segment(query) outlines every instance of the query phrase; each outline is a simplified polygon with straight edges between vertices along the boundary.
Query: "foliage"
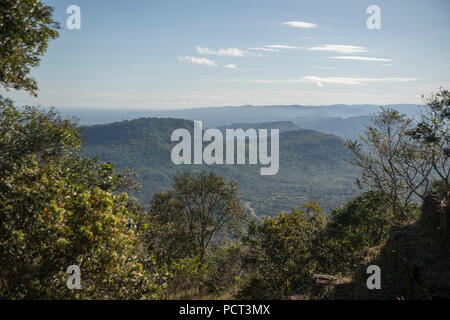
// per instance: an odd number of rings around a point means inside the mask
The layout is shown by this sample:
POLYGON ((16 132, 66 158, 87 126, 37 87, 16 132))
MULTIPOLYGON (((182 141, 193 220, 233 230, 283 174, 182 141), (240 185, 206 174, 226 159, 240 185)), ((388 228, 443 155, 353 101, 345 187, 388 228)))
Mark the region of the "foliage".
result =
POLYGON ((209 272, 205 283, 209 290, 214 294, 220 294, 228 298, 235 297, 242 283, 242 278, 245 276, 243 266, 243 260, 247 253, 241 243, 231 243, 229 244, 225 244, 217 249, 208 259, 208 266, 209 272))
POLYGON ((194 256, 194 250, 192 241, 188 241, 189 235, 182 205, 166 193, 156 194, 152 202, 152 207, 157 208, 161 211, 156 212, 152 210, 144 216, 141 222, 144 228, 143 241, 148 247, 149 254, 153 255, 158 265, 167 265, 174 261, 188 257, 194 256))
POLYGON ((183 299, 197 297, 205 294, 205 289, 204 284, 209 272, 208 264, 200 261, 199 257, 187 257, 176 260, 172 260, 169 265, 165 265, 159 270, 165 275, 166 285, 162 293, 164 298, 179 299, 183 299))
POLYGON ((316 204, 307 206, 303 206, 301 210, 293 210, 290 214, 281 213, 277 218, 267 218, 260 226, 255 222, 249 225, 248 237, 244 238, 244 243, 250 252, 246 258, 246 267, 249 273, 248 278, 237 297, 255 299, 286 299, 292 290, 306 292, 310 290, 310 279, 317 267, 316 259, 313 248, 314 240, 325 227, 326 223, 325 217, 320 215, 316 204))
POLYGON ((445 187, 449 185, 450 169, 449 163, 450 149, 450 91, 442 88, 437 92, 432 94, 426 98, 424 97, 427 108, 420 121, 414 129, 409 132, 413 139, 426 147, 430 163, 433 169, 433 172, 445 187))
POLYGON ((354 155, 353 162, 361 168, 361 180, 357 179, 357 183, 361 186, 365 186, 373 190, 377 190, 388 196, 390 204, 398 215, 398 219, 408 219, 407 212, 408 203, 413 200, 413 195, 422 198, 429 185, 429 177, 432 167, 428 161, 427 150, 413 139, 408 133, 412 128, 413 121, 395 110, 387 108, 381 111, 374 119, 374 126, 368 126, 364 137, 360 137, 365 146, 356 141, 347 141, 347 145, 354 155))
MULTIPOLYGON (((308 295, 311 290, 311 275, 316 272, 349 273, 362 261, 368 248, 383 244, 392 225, 416 217, 417 210, 410 200, 426 197, 429 185, 435 185, 447 198, 450 172, 448 161, 450 93, 442 89, 427 99, 427 111, 418 124, 393 109, 382 109, 362 139, 363 145, 355 141, 347 142, 356 163, 362 170, 362 184, 376 191, 366 192, 333 211, 327 222, 316 202, 308 202, 299 210, 250 224, 242 242, 232 243, 225 241, 231 234, 237 240, 245 218, 243 201, 239 198, 237 183, 226 178, 234 178, 240 181, 248 209, 270 214, 276 206, 288 207, 313 196, 312 190, 318 190, 318 198, 329 207, 353 193, 353 189, 342 190, 342 185, 354 175, 341 139, 310 130, 296 130, 289 124, 282 124, 286 130, 281 136, 281 170, 279 176, 261 178, 256 167, 210 167, 225 178, 213 172, 206 174, 200 165, 189 172, 174 175, 171 190, 154 194, 149 212, 124 192, 140 190, 132 171, 118 173, 112 164, 81 156, 80 132, 71 121, 61 119, 54 110, 43 112, 31 107, 16 108, 11 101, 0 96, 0 299, 105 299, 190 298, 212 293, 256 299, 286 299, 293 290, 308 295), (77 290, 66 289, 67 269, 71 264, 81 267, 82 288, 77 290)), ((178 171, 170 164, 171 132, 176 128, 192 128, 192 122, 176 119, 139 119, 84 129, 85 153, 117 162, 123 168, 131 163, 142 175, 147 197, 169 184, 169 177, 178 171)), ((5 88, 24 89, 36 96, 37 82, 29 76, 32 67, 37 67, 50 39, 56 38, 58 25, 52 18, 52 9, 38 0, 11 0, 0 2, 0 84, 5 88)), ((447 214, 439 216, 439 232, 448 226, 447 214)), ((438 198, 431 211, 435 214, 438 198)))
POLYGON ((238 198, 238 187, 234 181, 227 182, 212 172, 193 175, 186 173, 175 176, 173 182, 173 190, 163 193, 156 193, 152 201, 150 212, 151 220, 155 226, 161 230, 164 235, 157 231, 156 233, 165 237, 165 241, 160 246, 153 242, 151 249, 158 251, 158 257, 166 259, 170 256, 164 251, 167 247, 183 246, 176 249, 176 256, 188 256, 199 257, 200 261, 204 262, 208 247, 216 240, 215 236, 224 229, 232 231, 239 230, 245 217, 242 203, 238 198))
POLYGON ((195 174, 211 170, 228 180, 232 179, 239 183, 240 197, 257 217, 273 216, 282 211, 289 211, 294 207, 311 199, 315 199, 326 212, 355 196, 356 188, 352 182, 356 175, 355 167, 351 165, 351 155, 340 138, 312 130, 299 130, 280 133, 280 172, 274 176, 260 176, 259 165, 174 165, 171 160, 171 151, 176 142, 169 141, 173 130, 180 128, 193 130, 193 123, 187 120, 168 118, 142 118, 133 120, 86 127, 83 131, 83 154, 88 157, 99 157, 103 161, 112 162, 121 169, 131 168, 139 174, 139 181, 145 191, 135 195, 144 203, 150 203, 154 193, 168 190, 171 186, 173 176, 180 172, 188 171, 195 174))
POLYGON ((38 158, 40 163, 44 163, 56 156, 66 156, 80 148, 79 133, 75 126, 72 125, 69 120, 64 120, 59 117, 54 110, 45 113, 40 111, 35 108, 26 106, 20 110, 14 106, 12 100, 4 98, 0 96, 0 142, 1 146, 0 161, 0 168, 3 173, 14 171, 21 164, 27 161, 29 155, 35 154, 38 158))
POLYGON ((114 174, 114 167, 110 164, 101 164, 94 160, 81 158, 78 152, 80 144, 78 129, 67 120, 61 120, 53 111, 43 112, 31 107, 16 109, 10 100, 2 99, 0 109, 0 277, 0 297, 11 299, 55 299, 78 298, 112 299, 123 298, 156 298, 157 289, 152 278, 146 273, 140 260, 142 256, 137 239, 137 230, 133 225, 133 210, 125 193, 116 193, 115 189, 122 177, 114 174), (78 265, 81 269, 82 289, 72 291, 66 288, 66 268, 71 265, 78 265))
POLYGON ((347 145, 354 155, 354 163, 361 168, 362 180, 357 182, 373 189, 381 191, 390 196, 390 202, 396 212, 400 213, 399 218, 406 219, 408 203, 417 199, 423 200, 434 180, 441 180, 445 185, 449 185, 450 167, 448 161, 449 151, 448 147, 449 141, 449 113, 450 95, 449 91, 442 89, 437 93, 431 95, 426 101, 425 111, 420 122, 414 125, 413 120, 393 109, 384 109, 374 118, 374 126, 368 126, 365 137, 360 137, 364 145, 356 141, 348 141, 347 145))
MULTIPOLYGON (((320 252, 320 263, 322 272, 333 273, 342 273, 352 272, 362 260, 367 253, 367 249, 378 246, 384 243, 391 227, 397 222, 396 218, 398 215, 394 212, 389 200, 389 196, 380 192, 374 191, 368 191, 353 199, 340 208, 334 209, 331 214, 326 228, 316 242, 317 251, 320 252)), ((417 207, 410 205, 408 208, 410 212, 409 216, 417 215, 418 211, 417 207)))
POLYGON ((45 52, 47 48, 49 40, 54 39, 58 36, 58 23, 53 20, 52 15, 52 8, 38 0, 9 0, 0 2, 0 83, 4 88, 25 89, 35 96, 37 89, 37 81, 29 76, 30 69, 39 66, 40 58, 45 52))

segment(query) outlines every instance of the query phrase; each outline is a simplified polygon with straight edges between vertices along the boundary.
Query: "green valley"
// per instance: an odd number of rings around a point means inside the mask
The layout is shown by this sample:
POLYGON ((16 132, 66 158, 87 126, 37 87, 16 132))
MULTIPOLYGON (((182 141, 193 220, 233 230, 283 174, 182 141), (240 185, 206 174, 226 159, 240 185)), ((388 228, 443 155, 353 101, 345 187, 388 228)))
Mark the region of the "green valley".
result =
MULTIPOLYGON (((193 121, 169 118, 141 118, 134 120, 86 127, 83 131, 83 146, 85 155, 91 157, 100 156, 101 161, 113 162, 120 169, 130 168, 139 174, 138 180, 146 191, 135 195, 147 205, 155 192, 165 190, 171 185, 171 178, 175 173, 185 171, 198 172, 212 170, 223 177, 235 179, 240 185, 241 197, 258 217, 273 216, 282 211, 288 211, 310 199, 316 200, 325 211, 340 205, 356 193, 353 181, 358 172, 350 163, 350 154, 340 137, 315 131, 298 129, 292 122, 255 124, 254 128, 286 128, 280 130, 280 170, 276 176, 259 176, 259 165, 173 165, 170 158, 172 147, 176 144, 170 140, 172 131, 181 127, 192 131, 193 121)), ((234 125, 229 127, 248 129, 248 125, 234 125)))

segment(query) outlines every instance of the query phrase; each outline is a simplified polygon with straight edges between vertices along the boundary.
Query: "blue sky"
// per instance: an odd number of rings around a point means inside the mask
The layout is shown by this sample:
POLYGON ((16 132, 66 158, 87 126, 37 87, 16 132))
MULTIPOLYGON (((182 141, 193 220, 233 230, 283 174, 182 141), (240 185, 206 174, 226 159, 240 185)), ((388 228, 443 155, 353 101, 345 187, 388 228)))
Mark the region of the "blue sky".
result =
POLYGON ((209 106, 291 104, 316 105, 342 103, 350 104, 367 103, 376 104, 421 103, 420 95, 435 91, 441 86, 450 89, 450 1, 446 0, 369 0, 340 1, 260 0, 179 0, 175 1, 167 0, 49 0, 43 1, 55 7, 55 16, 62 26, 59 39, 52 41, 39 69, 32 72, 39 82, 39 97, 35 99, 24 93, 11 91, 5 94, 20 103, 62 107, 132 109, 172 109, 209 106), (77 4, 81 9, 81 30, 69 30, 66 26, 66 7, 77 4), (369 30, 365 24, 369 15, 365 12, 369 5, 378 5, 381 10, 381 30, 369 30))

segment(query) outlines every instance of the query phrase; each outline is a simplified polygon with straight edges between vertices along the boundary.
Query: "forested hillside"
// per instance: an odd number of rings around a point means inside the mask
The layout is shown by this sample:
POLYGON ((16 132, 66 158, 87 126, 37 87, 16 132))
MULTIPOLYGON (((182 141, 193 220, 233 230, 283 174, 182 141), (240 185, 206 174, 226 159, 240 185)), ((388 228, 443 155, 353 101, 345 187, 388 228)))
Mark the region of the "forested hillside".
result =
MULTIPOLYGON (((279 173, 271 176, 260 176, 260 165, 174 166, 171 160, 171 133, 178 128, 193 129, 191 120, 167 118, 143 118, 83 128, 55 111, 17 104, 11 99, 0 95, 0 300, 39 300, 202 299, 450 299, 450 90, 441 88, 425 98, 421 116, 415 119, 395 108, 381 108, 360 139, 344 141, 336 136, 316 131, 294 128, 291 123, 259 123, 256 127, 281 127, 279 173), (141 187, 127 167, 139 172, 141 187)), ((50 40, 57 38, 59 25, 53 18, 53 9, 39 0, 16 0, 1 2, 0 29, 0 88, 21 89, 33 95, 38 93, 37 81, 30 76, 31 69, 38 66, 50 40)), ((283 109, 291 119, 300 106, 278 108, 249 106, 240 108, 245 114, 274 122, 273 114, 283 109)), ((225 107, 218 111, 211 108, 205 112, 212 120, 229 126, 228 120, 241 116, 225 107)), ((358 111, 346 105, 333 107, 346 114, 358 111)), ((322 110, 310 108, 313 115, 322 110)))
MULTIPOLYGON (((112 162, 122 169, 129 168, 139 173, 138 181, 143 184, 143 192, 136 195, 147 205, 155 192, 167 189, 171 183, 171 178, 176 172, 183 171, 198 172, 211 169, 222 176, 236 180, 240 184, 241 197, 248 202, 258 216, 272 216, 300 205, 310 199, 317 200, 325 211, 341 204, 355 193, 353 180, 357 172, 350 162, 350 153, 345 146, 343 140, 335 136, 311 130, 286 131, 280 134, 280 170, 276 176, 260 176, 259 165, 185 165, 177 166, 172 164, 170 156, 172 148, 176 143, 170 141, 172 131, 178 128, 193 129, 193 122, 187 120, 164 118, 142 118, 140 119, 87 127, 83 131, 83 148, 85 156, 94 157, 99 156, 102 161, 112 162)), ((280 123, 255 124, 257 128, 276 128, 280 123)), ((284 129, 296 127, 288 122, 280 124, 284 129)))

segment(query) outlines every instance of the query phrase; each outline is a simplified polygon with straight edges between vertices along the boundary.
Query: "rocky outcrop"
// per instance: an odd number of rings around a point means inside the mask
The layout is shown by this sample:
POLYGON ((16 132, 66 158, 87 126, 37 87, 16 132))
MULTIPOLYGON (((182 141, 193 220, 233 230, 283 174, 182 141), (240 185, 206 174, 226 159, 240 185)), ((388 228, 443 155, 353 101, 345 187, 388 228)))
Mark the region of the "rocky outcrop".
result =
POLYGON ((447 195, 434 193, 424 199, 422 210, 422 215, 419 221, 406 225, 392 227, 389 233, 389 238, 377 256, 361 266, 355 273, 351 282, 347 283, 337 284, 326 298, 333 299, 398 299, 402 300, 421 299, 450 299, 450 207, 447 195), (381 270, 381 290, 369 290, 365 284, 369 276, 366 272, 368 265, 378 265, 381 270))
POLYGON ((445 251, 450 252, 450 206, 449 202, 450 194, 448 193, 444 195, 441 193, 433 193, 425 198, 423 202, 421 224, 426 228, 435 236, 440 240, 440 245, 445 251))

